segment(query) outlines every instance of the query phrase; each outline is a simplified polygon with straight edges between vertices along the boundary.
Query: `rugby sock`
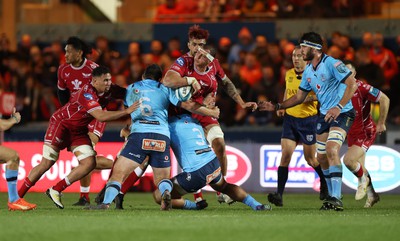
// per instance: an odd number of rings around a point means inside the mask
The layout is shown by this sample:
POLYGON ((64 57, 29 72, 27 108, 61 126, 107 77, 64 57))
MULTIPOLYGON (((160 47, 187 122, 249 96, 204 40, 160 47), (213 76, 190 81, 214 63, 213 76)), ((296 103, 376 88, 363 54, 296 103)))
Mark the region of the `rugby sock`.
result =
POLYGON ((125 194, 136 182, 142 176, 144 172, 145 171, 140 168, 141 167, 137 167, 128 177, 124 182, 122 185, 120 193, 125 194))
POLYGON ((283 194, 287 180, 288 180, 288 167, 280 166, 278 168, 278 184, 277 191, 281 196, 282 198, 283 194))
POLYGON ((193 194, 195 202, 198 202, 203 200, 203 197, 201 189, 199 190, 195 193, 193 194))
POLYGON ((255 200, 252 196, 248 194, 242 202, 253 209, 254 210, 256 210, 256 207, 260 205, 262 205, 262 204, 255 200))
POLYGON ((53 188, 55 190, 59 192, 60 193, 68 187, 71 183, 69 181, 68 177, 65 177, 65 178, 57 183, 53 188))
POLYGON ((331 177, 332 192, 332 196, 340 200, 341 199, 341 195, 342 177, 342 165, 338 165, 334 166, 330 166, 329 168, 329 172, 331 177))
POLYGON ((316 172, 318 175, 320 179, 320 187, 323 186, 327 185, 326 184, 326 181, 320 165, 316 166, 318 167, 313 167, 313 168, 316 172))
POLYGON ((90 186, 86 187, 82 186, 80 186, 80 198, 85 197, 87 201, 90 201, 89 194, 90 190, 90 186))
POLYGON ((18 174, 18 170, 14 170, 6 169, 5 176, 7 181, 8 191, 9 202, 14 202, 18 200, 19 198, 17 190, 17 184, 18 174))
POLYGON ((170 192, 172 191, 173 183, 168 179, 163 179, 163 181, 162 179, 158 185, 158 188, 162 196, 164 193, 164 192, 168 190, 170 192))
POLYGON ((331 177, 329 171, 329 169, 321 169, 323 173, 324 178, 326 182, 328 190, 328 195, 331 196, 332 196, 332 188, 331 177))
POLYGON ((370 175, 367 171, 367 177, 369 178, 369 182, 368 187, 374 188, 373 187, 372 180, 370 175))
POLYGON ((24 197, 24 196, 28 191, 31 187, 35 185, 35 183, 31 182, 28 178, 27 176, 24 180, 24 182, 18 191, 18 196, 22 198, 24 197))
POLYGON ((361 178, 363 175, 364 174, 362 166, 360 163, 357 163, 357 166, 355 170, 350 170, 356 177, 361 178))
POLYGON ((183 207, 183 209, 188 210, 197 210, 197 207, 195 202, 187 200, 186 199, 183 207))
POLYGON ((109 204, 113 201, 120 191, 121 187, 121 185, 119 182, 113 181, 111 181, 107 183, 106 190, 103 202, 103 204, 109 204))

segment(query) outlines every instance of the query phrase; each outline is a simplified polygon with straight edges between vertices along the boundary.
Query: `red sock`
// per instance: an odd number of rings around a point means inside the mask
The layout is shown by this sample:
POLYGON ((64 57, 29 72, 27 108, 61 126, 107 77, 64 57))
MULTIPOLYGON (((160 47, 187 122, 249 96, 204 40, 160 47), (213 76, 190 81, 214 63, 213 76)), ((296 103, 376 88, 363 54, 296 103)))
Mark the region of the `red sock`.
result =
POLYGON ((220 192, 215 193, 219 196, 220 194, 221 196, 221 192, 220 192))
POLYGON ((60 181, 52 188, 55 190, 61 193, 64 190, 69 186, 66 181, 65 179, 64 179, 60 181))
POLYGON ((134 185, 139 178, 136 174, 135 172, 132 172, 125 181, 122 185, 121 188, 120 192, 124 194, 134 185))
POLYGON ((90 201, 89 194, 88 192, 81 192, 80 194, 80 198, 85 197, 87 201, 90 201))
POLYGON ((194 195, 194 198, 196 202, 199 201, 203 200, 203 196, 201 191, 192 195, 194 195))
POLYGON ((23 184, 18 191, 18 194, 20 198, 23 198, 24 196, 28 191, 31 187, 35 185, 35 183, 33 183, 27 178, 29 177, 26 177, 23 184))
POLYGON ((359 169, 358 170, 353 172, 354 175, 359 178, 363 176, 364 172, 363 174, 363 169, 361 164, 359 164, 359 169))

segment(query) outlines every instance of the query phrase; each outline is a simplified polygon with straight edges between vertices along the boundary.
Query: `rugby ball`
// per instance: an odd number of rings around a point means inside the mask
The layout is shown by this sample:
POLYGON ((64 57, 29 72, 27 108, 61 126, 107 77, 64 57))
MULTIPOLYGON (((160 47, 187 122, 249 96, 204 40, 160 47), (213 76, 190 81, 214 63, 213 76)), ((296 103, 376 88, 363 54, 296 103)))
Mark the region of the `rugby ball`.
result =
POLYGON ((188 101, 192 96, 192 86, 190 85, 186 86, 184 86, 176 89, 175 92, 177 99, 183 102, 188 101))

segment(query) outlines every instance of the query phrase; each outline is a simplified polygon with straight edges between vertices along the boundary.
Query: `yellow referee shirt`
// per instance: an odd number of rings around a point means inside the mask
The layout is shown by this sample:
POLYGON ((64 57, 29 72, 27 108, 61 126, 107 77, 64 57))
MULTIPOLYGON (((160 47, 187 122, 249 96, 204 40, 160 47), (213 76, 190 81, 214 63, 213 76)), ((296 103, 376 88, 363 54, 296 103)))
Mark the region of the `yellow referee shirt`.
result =
MULTIPOLYGON (((304 118, 316 115, 318 113, 317 106, 318 102, 317 101, 313 101, 311 102, 303 103, 290 108, 286 109, 286 113, 294 117, 300 118, 304 118)), ((294 67, 286 72, 285 78, 286 86, 286 94, 285 99, 289 99, 292 96, 296 95, 297 92, 301 81, 301 79, 297 79, 297 76, 294 67)), ((310 91, 306 98, 307 98, 311 95, 315 95, 314 91, 310 91)))

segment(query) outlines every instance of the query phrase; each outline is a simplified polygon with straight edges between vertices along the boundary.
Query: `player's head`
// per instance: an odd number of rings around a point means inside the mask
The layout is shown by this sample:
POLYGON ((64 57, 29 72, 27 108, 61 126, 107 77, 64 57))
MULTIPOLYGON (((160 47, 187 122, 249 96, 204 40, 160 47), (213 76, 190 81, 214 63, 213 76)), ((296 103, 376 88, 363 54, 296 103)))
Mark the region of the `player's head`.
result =
POLYGON ((145 70, 142 76, 142 79, 150 79, 158 81, 160 81, 162 77, 162 71, 159 65, 155 64, 150 64, 145 70))
MULTIPOLYGON (((307 63, 303 58, 303 56, 301 51, 301 47, 300 45, 296 45, 292 53, 292 60, 294 67, 296 71, 296 72, 300 72, 304 71, 305 68, 307 63)), ((300 76, 296 76, 299 78, 299 77, 301 78, 300 76)))
POLYGON ((209 36, 209 32, 206 30, 199 27, 201 26, 197 25, 193 25, 193 26, 189 28, 188 37, 188 47, 191 55, 193 56, 196 54, 198 46, 199 47, 204 47, 206 43, 209 36))
POLYGON ((313 59, 316 53, 320 53, 322 52, 323 42, 322 37, 317 33, 313 32, 310 32, 303 34, 299 41, 302 51, 304 60, 309 61, 313 59))
POLYGON ((67 40, 67 41, 65 49, 65 53, 66 63, 78 66, 86 56, 86 55, 91 53, 91 48, 83 41, 77 37, 73 36, 67 40))
POLYGON ((92 70, 92 84, 96 89, 99 93, 101 93, 109 91, 112 82, 111 80, 111 76, 110 71, 107 67, 103 66, 99 66, 92 70))

